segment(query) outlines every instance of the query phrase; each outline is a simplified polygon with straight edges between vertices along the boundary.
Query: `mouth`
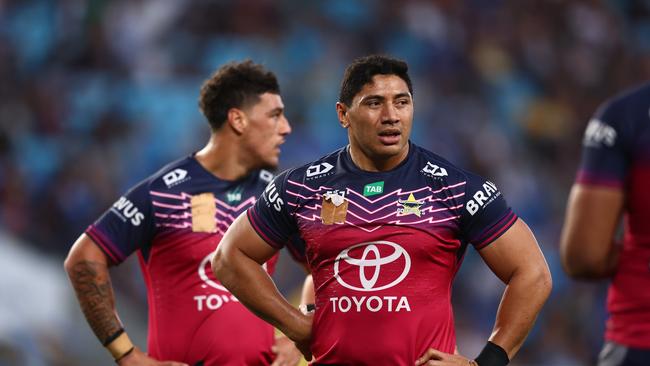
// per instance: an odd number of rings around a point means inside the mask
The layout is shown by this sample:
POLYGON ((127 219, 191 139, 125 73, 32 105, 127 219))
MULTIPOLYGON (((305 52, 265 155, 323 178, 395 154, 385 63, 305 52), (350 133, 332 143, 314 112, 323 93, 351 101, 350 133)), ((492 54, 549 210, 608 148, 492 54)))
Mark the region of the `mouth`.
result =
POLYGON ((387 129, 382 131, 378 134, 380 142, 384 145, 394 145, 399 143, 401 139, 401 131, 398 129, 387 129))

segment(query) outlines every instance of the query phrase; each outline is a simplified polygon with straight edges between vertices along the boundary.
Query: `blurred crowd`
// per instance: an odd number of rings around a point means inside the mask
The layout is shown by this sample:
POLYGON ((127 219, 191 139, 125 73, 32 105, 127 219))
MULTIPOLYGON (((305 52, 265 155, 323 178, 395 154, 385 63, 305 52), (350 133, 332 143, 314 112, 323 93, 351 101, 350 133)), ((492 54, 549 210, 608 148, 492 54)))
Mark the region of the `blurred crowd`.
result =
MULTIPOLYGON (((77 236, 126 189, 152 173, 167 162, 193 152, 207 141, 209 130, 196 106, 200 83, 223 63, 251 58, 277 73, 293 133, 283 148, 283 169, 314 159, 346 143, 347 135, 338 125, 334 107, 343 70, 353 58, 371 53, 385 53, 407 60, 414 83, 415 113, 413 140, 462 167, 476 171, 496 182, 515 211, 533 228, 554 274, 554 292, 514 365, 590 365, 602 344, 605 285, 582 284, 568 280, 561 270, 557 245, 567 195, 579 160, 581 134, 595 108, 609 96, 650 78, 650 3, 642 0, 490 0, 416 0, 394 1, 364 0, 172 0, 0 0, 0 230, 36 256, 60 263, 77 236)), ((460 352, 473 356, 480 350, 491 330, 502 286, 471 249, 453 289, 460 352)), ((74 339, 52 337, 45 347, 38 326, 26 321, 11 327, 0 318, 0 364, 75 364, 83 352, 74 339), (16 327, 22 327, 25 341, 14 341, 16 327)), ((26 281, 18 285, 1 284, 0 306, 12 310, 7 299, 21 296, 21 288, 33 286, 26 281)), ((143 290, 125 280, 121 291, 129 295, 137 306, 146 307, 143 290)), ((278 275, 286 293, 300 283, 300 277, 281 268, 278 275)), ((0 270, 0 281, 22 281, 20 276, 6 276, 4 265, 0 270)), ((125 277, 138 276, 137 271, 125 270, 125 277)), ((71 297, 69 312, 78 312, 71 297)), ((146 323, 145 312, 134 321, 146 323)), ((32 274, 40 268, 22 268, 32 274)), ((99 344, 89 343, 101 353, 99 344)))

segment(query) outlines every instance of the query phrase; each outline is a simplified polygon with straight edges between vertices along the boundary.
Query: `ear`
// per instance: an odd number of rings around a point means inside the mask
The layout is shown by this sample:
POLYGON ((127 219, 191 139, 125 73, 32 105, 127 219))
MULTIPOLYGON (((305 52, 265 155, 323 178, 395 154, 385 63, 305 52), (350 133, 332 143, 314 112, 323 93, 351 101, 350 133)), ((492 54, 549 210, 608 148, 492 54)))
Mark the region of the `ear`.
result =
POLYGON ((345 104, 341 102, 337 102, 336 105, 337 114, 339 119, 340 124, 342 127, 347 129, 350 125, 348 113, 348 108, 345 104))
POLYGON ((248 126, 248 120, 245 114, 242 110, 235 108, 228 109, 227 120, 228 125, 238 134, 242 134, 248 126))

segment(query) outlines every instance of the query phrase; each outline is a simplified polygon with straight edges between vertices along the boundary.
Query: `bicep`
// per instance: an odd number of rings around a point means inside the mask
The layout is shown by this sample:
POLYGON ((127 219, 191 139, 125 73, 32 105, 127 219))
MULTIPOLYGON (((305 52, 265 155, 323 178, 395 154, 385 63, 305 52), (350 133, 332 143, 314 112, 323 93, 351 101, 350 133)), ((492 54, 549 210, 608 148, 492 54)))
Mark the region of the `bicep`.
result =
POLYGON ((624 202, 624 194, 622 188, 591 186, 580 184, 575 184, 572 189, 568 201, 560 245, 562 260, 566 265, 586 255, 594 256, 593 260, 603 260, 609 253, 614 242, 614 238, 620 219, 624 202))
POLYGON ((220 242, 217 251, 227 256, 230 254, 238 254, 240 253, 253 260, 261 265, 270 259, 278 250, 270 245, 264 240, 260 236, 253 228, 246 214, 242 213, 231 225, 220 242))
POLYGON ((513 274, 520 269, 546 271, 548 270, 547 264, 535 238, 532 232, 522 219, 518 219, 504 234, 484 248, 479 251, 479 253, 487 265, 503 283, 508 283, 513 274))

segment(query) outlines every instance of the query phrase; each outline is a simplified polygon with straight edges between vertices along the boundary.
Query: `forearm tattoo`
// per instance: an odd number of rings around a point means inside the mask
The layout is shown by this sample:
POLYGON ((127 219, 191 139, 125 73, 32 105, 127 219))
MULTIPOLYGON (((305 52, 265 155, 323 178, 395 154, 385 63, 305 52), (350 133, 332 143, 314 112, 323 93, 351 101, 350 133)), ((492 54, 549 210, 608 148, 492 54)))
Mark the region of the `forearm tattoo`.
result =
POLYGON ((90 326, 98 339, 102 342, 119 330, 122 326, 115 312, 114 297, 108 270, 104 265, 96 262, 86 261, 81 261, 73 266, 71 273, 69 275, 82 310, 90 326))

